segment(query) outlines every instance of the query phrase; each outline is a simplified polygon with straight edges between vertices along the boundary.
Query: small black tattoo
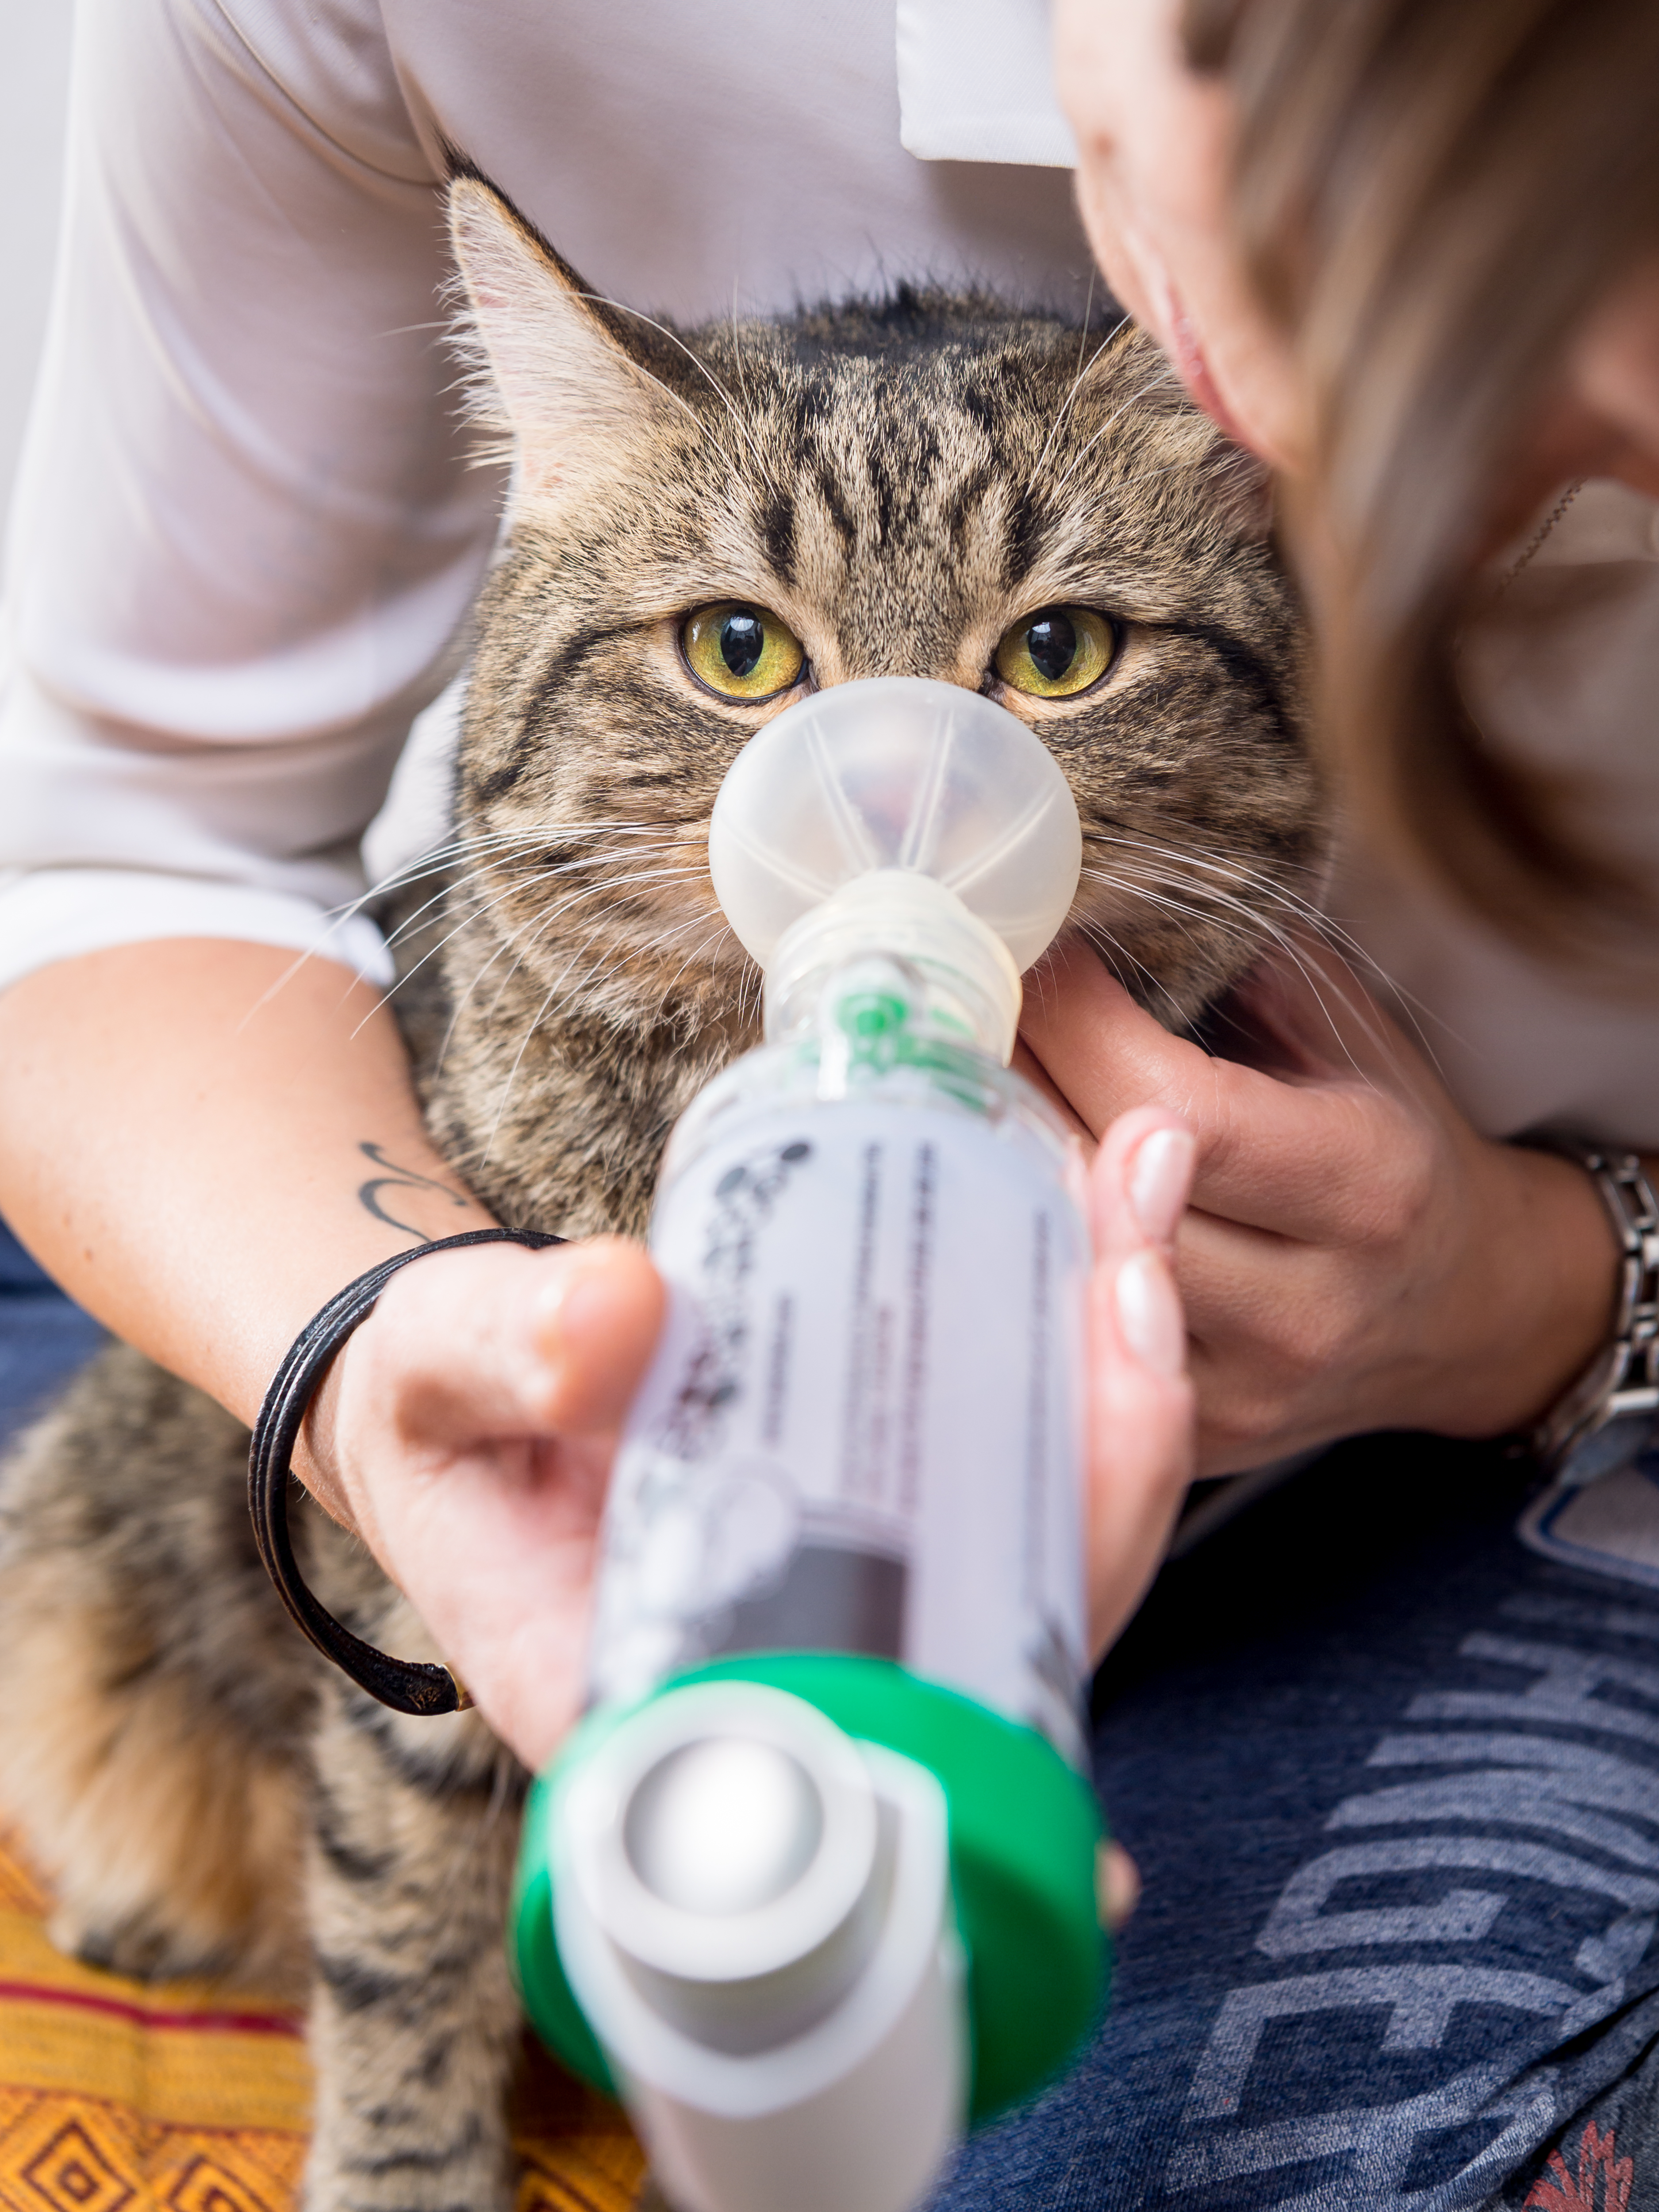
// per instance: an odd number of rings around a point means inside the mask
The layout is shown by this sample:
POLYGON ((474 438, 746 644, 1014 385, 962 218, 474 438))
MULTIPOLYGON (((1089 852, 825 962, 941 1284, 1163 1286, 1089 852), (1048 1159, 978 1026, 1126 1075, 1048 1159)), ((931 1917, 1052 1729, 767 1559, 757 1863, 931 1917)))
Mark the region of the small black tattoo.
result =
POLYGON ((434 1241, 422 1231, 386 1211, 379 1194, 388 1188, 428 1189, 441 1193, 457 1208, 465 1210, 471 1201, 446 1183, 390 1161, 379 1144, 360 1141, 359 1151, 374 1164, 390 1172, 361 1184, 357 1194, 359 1201, 372 1216, 389 1226, 411 1237, 417 1244, 434 1241))

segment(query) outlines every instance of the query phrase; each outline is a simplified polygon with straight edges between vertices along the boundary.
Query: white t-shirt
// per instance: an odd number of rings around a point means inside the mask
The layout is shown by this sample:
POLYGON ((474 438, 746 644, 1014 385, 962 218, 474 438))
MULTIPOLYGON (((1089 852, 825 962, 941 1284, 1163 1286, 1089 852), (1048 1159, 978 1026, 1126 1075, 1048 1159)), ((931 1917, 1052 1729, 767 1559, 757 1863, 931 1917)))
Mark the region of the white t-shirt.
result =
MULTIPOLYGON (((1093 277, 1070 195, 1070 143, 1049 88, 1045 0, 728 0, 717 10, 640 0, 80 0, 60 277, 12 514, 0 657, 0 984, 52 960, 123 940, 198 934, 327 949, 379 978, 386 955, 368 921, 325 919, 365 887, 359 849, 416 714, 438 690, 495 537, 500 482, 468 466, 441 344, 444 144, 458 147, 499 182, 602 294, 688 322, 877 288, 908 276, 982 282, 1027 300, 1080 313, 1093 277)), ((1428 1040, 1481 1126, 1502 1131, 1552 1115, 1659 1145, 1659 1019, 1600 1005, 1358 866, 1334 896, 1384 967, 1416 997, 1428 1040)), ((1499 653, 1494 684, 1522 690, 1525 742, 1607 767, 1611 817, 1626 826, 1659 795, 1649 736, 1659 673, 1659 549, 1652 507, 1613 488, 1590 488, 1510 593, 1528 626, 1499 653)))

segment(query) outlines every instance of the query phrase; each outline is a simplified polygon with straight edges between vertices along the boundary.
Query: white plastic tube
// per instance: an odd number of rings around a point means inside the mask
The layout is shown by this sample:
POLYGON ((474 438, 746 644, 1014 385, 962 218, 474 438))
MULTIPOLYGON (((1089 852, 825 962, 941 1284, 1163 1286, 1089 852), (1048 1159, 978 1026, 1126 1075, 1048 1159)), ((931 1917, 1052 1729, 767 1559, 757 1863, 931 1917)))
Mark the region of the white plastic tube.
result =
POLYGON ((802 1700, 755 1684, 719 1682, 674 1691, 648 1706, 585 1765, 565 1800, 556 1882, 557 1936, 567 1973, 617 2072, 665 2193, 689 2212, 908 2212, 958 2133, 966 2091, 961 1955, 951 1928, 945 1797, 935 1778, 913 1761, 848 1738, 802 1700))
MULTIPOLYGON (((766 973, 767 1043, 721 1073, 681 1119, 665 1158, 651 1239, 672 1302, 657 1358, 632 1411, 612 1480, 588 1661, 596 1722, 551 1788, 551 1913, 558 1960, 678 2212, 908 2212, 923 2198, 970 2110, 967 1983, 955 1925, 945 1765, 946 1739, 1045 1775, 1081 1912, 1035 1940, 1041 1913, 1010 1920, 1070 1990, 1058 2041, 1028 2020, 1021 2032, 1042 2057, 1000 2093, 1025 2094, 1084 2031, 1098 1961, 1092 1914, 1092 1805, 1082 1780, 1081 1350, 1088 1250, 1075 1140, 1008 1065, 1025 969, 1061 927, 1079 882, 1082 834, 1066 779, 1030 729, 984 697, 945 684, 900 678, 835 686, 779 714, 738 757, 713 810, 708 864, 731 925, 766 973), (781 1654, 865 1671, 855 1735, 763 1677, 781 1654)), ((995 1982, 981 1942, 975 1986, 995 1982)))

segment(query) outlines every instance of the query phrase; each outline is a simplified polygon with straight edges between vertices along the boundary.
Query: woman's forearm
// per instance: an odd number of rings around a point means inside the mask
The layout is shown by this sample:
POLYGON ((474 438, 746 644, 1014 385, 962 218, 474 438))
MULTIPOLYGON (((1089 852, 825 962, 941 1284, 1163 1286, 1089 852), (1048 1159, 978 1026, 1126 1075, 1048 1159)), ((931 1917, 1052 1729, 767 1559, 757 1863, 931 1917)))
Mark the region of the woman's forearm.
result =
POLYGON ((107 1327, 251 1422, 281 1355, 310 1315, 355 1275, 414 1243, 488 1224, 489 1218, 427 1140, 395 1023, 376 991, 337 963, 246 942, 182 939, 111 948, 40 969, 0 995, 0 1210, 47 1271, 107 1327))

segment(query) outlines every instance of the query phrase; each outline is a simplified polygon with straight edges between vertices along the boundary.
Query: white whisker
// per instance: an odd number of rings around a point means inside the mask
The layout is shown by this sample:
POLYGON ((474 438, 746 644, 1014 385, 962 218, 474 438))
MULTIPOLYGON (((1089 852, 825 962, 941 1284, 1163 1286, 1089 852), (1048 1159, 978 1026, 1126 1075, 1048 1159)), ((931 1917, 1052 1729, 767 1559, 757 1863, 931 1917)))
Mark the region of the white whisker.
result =
MULTIPOLYGON (((1355 1020, 1368 1041, 1386 1053, 1389 1048, 1385 1033, 1377 1028, 1366 1007, 1354 1004, 1329 975, 1313 965, 1303 946, 1277 925, 1258 924, 1267 941, 1293 966, 1308 987, 1342 1055, 1360 1079, 1369 1084, 1372 1079, 1358 1062, 1325 997, 1327 989, 1355 1020)), ((1166 894, 1156 892, 1145 884, 1101 871, 1086 869, 1082 872, 1128 896, 1138 896, 1166 911, 1216 926, 1215 918, 1166 894)))
POLYGON ((1091 307, 1096 271, 1091 266, 1083 329, 1080 334, 1077 368, 1048 431, 1028 481, 1028 489, 1033 489, 1073 403, 1089 377, 1115 350, 1114 342, 1128 323, 1129 318, 1124 314, 1109 332, 1106 333, 1093 355, 1085 358, 1089 337, 1088 318, 1091 307))
POLYGON ((1128 410, 1140 400, 1147 397, 1162 384, 1166 384, 1171 380, 1167 366, 1120 404, 1104 423, 1085 441, 1058 482, 1056 490, 1063 490, 1096 445, 1109 433, 1128 410))
MULTIPOLYGON (((1223 848, 1212 848, 1207 857, 1144 838, 1088 830, 1085 834, 1086 842, 1115 845, 1169 862, 1177 884, 1195 870, 1229 878, 1259 896, 1271 900, 1354 968, 1370 988, 1393 1000, 1419 1049, 1437 1070, 1440 1061, 1425 1025, 1426 1020, 1443 1030, 1449 1027, 1424 1002, 1390 975, 1351 933, 1322 908, 1273 875, 1223 848)), ((1255 927, 1261 926, 1258 908, 1236 900, 1230 902, 1255 927)), ((1298 869, 1311 879, 1323 879, 1327 870, 1298 869)))

